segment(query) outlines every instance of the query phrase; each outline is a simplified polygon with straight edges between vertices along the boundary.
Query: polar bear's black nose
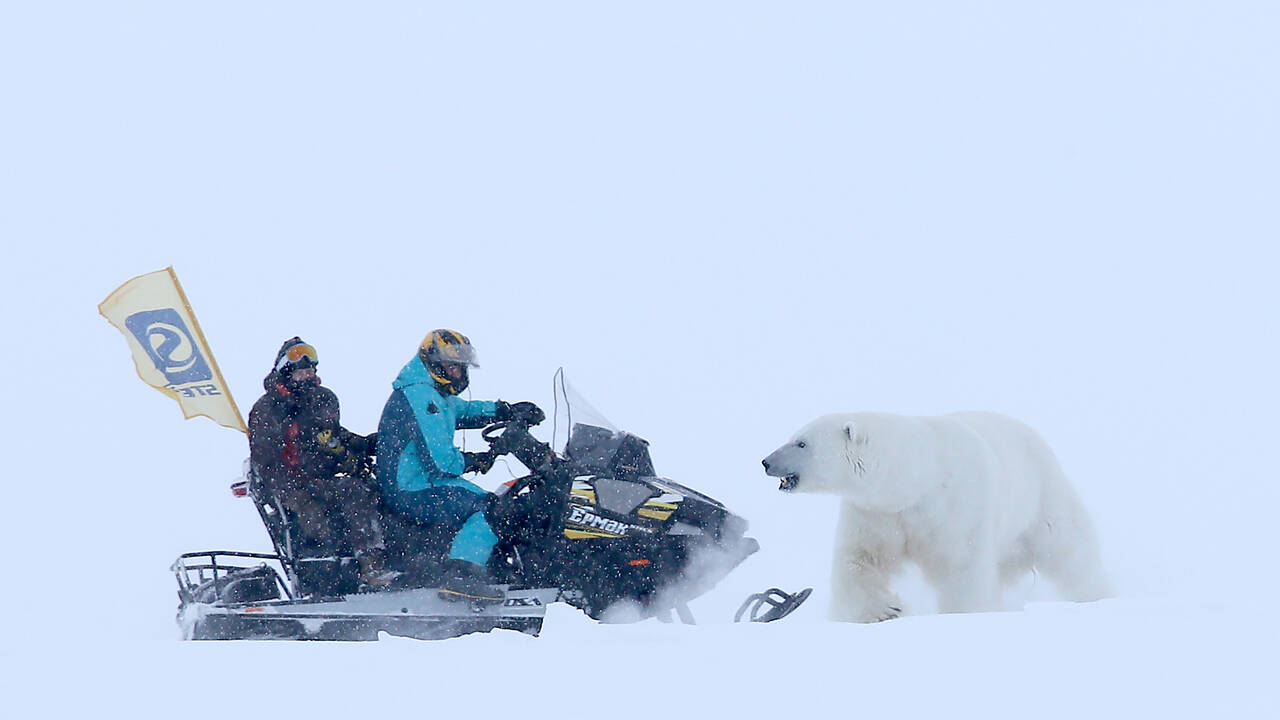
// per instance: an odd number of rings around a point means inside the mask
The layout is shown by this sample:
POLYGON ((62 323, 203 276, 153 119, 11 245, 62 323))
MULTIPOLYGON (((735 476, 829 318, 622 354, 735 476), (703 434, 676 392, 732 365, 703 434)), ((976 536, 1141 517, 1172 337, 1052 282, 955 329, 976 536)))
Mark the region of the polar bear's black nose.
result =
POLYGON ((767 458, 763 460, 762 461, 762 465, 767 473, 768 472, 770 468, 770 464, 767 458))

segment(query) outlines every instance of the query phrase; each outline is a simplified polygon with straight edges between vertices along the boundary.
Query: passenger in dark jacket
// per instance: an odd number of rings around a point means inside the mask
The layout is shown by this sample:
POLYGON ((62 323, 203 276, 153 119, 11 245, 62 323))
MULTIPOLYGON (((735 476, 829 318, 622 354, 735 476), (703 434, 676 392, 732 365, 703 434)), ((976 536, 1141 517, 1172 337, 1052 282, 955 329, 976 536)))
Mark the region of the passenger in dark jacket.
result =
POLYGON ((319 359, 314 348, 295 336, 282 345, 271 371, 264 380, 265 393, 254 405, 249 416, 250 463, 254 472, 297 519, 305 536, 326 545, 340 540, 333 516, 340 517, 360 565, 361 582, 374 590, 388 586, 395 575, 383 569, 384 543, 378 520, 378 499, 368 480, 368 462, 376 442, 376 434, 366 438, 342 428, 337 395, 321 385, 315 369, 319 359))

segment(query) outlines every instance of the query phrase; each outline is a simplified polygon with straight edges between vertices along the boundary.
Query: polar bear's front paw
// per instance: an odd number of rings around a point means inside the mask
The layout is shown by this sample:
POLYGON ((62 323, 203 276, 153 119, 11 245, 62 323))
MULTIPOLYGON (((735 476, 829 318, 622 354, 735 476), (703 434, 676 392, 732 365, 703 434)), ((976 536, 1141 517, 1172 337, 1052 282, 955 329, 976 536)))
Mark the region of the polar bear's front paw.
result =
POLYGON ((903 615, 902 602, 894 595, 888 593, 889 597, 879 598, 877 602, 856 602, 841 604, 837 603, 832 609, 831 616, 833 620, 858 623, 875 623, 897 618, 903 615))
POLYGON ((902 615, 902 608, 895 606, 885 606, 881 608, 871 609, 858 614, 858 616, 852 621, 860 623, 872 623, 881 622, 898 618, 902 615))
POLYGON ((865 624, 877 623, 898 618, 903 614, 902 608, 894 606, 885 606, 885 607, 845 613, 837 612, 832 612, 832 619, 838 621, 865 624))
POLYGON ((881 622, 897 618, 902 615, 902 609, 898 607, 888 606, 881 613, 873 622, 881 622))

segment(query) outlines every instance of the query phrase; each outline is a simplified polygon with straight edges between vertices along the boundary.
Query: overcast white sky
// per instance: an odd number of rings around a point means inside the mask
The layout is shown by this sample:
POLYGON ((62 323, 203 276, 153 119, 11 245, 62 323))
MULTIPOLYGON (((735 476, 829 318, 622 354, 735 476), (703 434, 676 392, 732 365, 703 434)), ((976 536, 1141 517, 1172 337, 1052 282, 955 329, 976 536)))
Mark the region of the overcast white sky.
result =
POLYGON ((834 506, 815 498, 780 498, 758 461, 813 415, 835 411, 1001 410, 1030 422, 1051 442, 1097 516, 1117 584, 1130 592, 1189 590, 1220 600, 1274 590, 1277 206, 1280 185, 1278 9, 1270 2, 830 3, 467 3, 23 3, 0 11, 0 237, 4 237, 5 425, 17 518, 4 524, 7 546, 42 545, 1 578, 8 594, 19 576, 65 582, 37 561, 49 554, 107 550, 120 565, 84 573, 108 584, 115 631, 168 638, 172 595, 164 569, 178 552, 212 546, 263 547, 253 512, 225 491, 246 452, 243 437, 199 419, 183 423, 177 406, 136 380, 123 338, 94 312, 98 302, 127 278, 173 264, 245 413, 281 340, 297 333, 320 347, 322 378, 339 393, 349 427, 372 432, 393 377, 427 330, 444 325, 469 333, 482 355, 472 397, 551 402, 551 375, 558 365, 608 417, 650 439, 659 471, 720 498, 749 518, 764 548, 742 587, 824 584, 834 506))

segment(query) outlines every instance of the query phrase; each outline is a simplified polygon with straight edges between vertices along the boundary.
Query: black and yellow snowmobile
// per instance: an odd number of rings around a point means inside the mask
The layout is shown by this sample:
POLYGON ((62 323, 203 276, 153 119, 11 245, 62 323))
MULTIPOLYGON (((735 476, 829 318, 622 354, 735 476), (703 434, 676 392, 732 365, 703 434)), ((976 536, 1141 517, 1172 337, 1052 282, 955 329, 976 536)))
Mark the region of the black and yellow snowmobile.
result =
POLYGON ((374 592, 361 590, 354 553, 340 542, 325 548, 303 540, 291 515, 252 474, 232 488, 254 500, 275 549, 274 554, 215 551, 183 554, 173 565, 179 586, 179 625, 187 639, 314 639, 373 640, 381 632, 430 640, 503 628, 538 635, 548 604, 563 600, 601 621, 624 621, 676 614, 692 623, 687 603, 708 590, 758 548, 756 540, 746 536, 747 522, 707 496, 656 474, 645 440, 612 427, 569 390, 558 372, 556 426, 567 429, 567 439, 561 453, 531 435, 527 422, 517 420, 495 423, 481 431, 493 454, 515 456, 531 472, 504 485, 491 498, 485 515, 500 539, 487 569, 504 594, 501 603, 472 604, 442 601, 435 592, 448 543, 456 528, 423 527, 388 513, 383 518, 388 567, 400 574, 391 587, 374 592))

